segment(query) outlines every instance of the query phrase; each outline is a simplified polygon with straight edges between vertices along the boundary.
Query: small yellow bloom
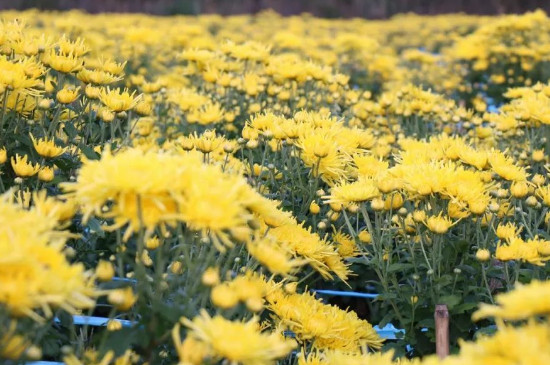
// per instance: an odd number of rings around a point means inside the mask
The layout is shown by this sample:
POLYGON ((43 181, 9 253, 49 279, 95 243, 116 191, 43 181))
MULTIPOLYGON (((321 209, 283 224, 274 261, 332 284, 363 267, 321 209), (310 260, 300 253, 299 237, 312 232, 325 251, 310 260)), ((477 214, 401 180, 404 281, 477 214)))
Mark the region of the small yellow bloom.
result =
POLYGON ((110 331, 117 331, 121 329, 122 329, 122 324, 120 321, 114 320, 109 320, 107 323, 107 330, 110 331))
POLYGON ((159 247, 160 245, 160 241, 158 237, 155 236, 150 238, 145 242, 145 247, 150 250, 153 250, 159 247))
POLYGON ((169 267, 170 272, 175 275, 177 275, 182 274, 183 270, 183 264, 179 261, 174 261, 169 267))
POLYGON ((187 335, 209 346, 215 359, 224 359, 226 363, 249 365, 265 365, 275 363, 277 359, 287 356, 296 346, 295 341, 285 338, 277 333, 261 332, 257 317, 245 322, 237 321, 233 322, 220 316, 211 317, 203 310, 200 315, 191 320, 183 318, 182 323, 190 329, 187 335))
POLYGON ((95 87, 91 85, 88 84, 85 88, 85 94, 87 98, 92 99, 98 99, 101 90, 99 87, 95 87))
POLYGON ((502 223, 497 226, 496 233, 497 237, 502 240, 509 240, 516 236, 521 232, 522 228, 520 228, 516 227, 513 223, 502 224, 502 223))
POLYGON ((31 138, 34 147, 38 154, 43 157, 50 158, 58 157, 65 152, 65 148, 57 146, 52 139, 52 140, 45 138, 40 139, 36 139, 31 134, 31 138))
POLYGON ((26 155, 22 157, 18 154, 16 156, 11 158, 11 165, 13 169, 17 176, 22 177, 30 177, 35 175, 40 169, 40 165, 38 164, 33 165, 32 163, 28 162, 28 156, 26 155))
POLYGON ((7 158, 7 152, 5 148, 6 147, 2 147, 1 149, 0 147, 0 164, 2 164, 6 162, 7 158))
POLYGON ((450 218, 444 217, 441 214, 437 216, 430 216, 425 223, 429 230, 435 233, 439 234, 443 234, 447 233, 448 230, 453 224, 450 218))
POLYGON ((370 243, 372 242, 372 238, 370 234, 367 230, 362 230, 364 231, 359 232, 358 237, 361 242, 366 243, 370 243))
POLYGON ((149 267, 153 265, 153 262, 147 250, 143 250, 141 255, 140 260, 145 266, 149 267))
POLYGON ((44 182, 49 182, 53 180, 54 176, 54 169, 50 167, 42 167, 38 173, 38 179, 44 182))
POLYGON ((532 158, 534 160, 532 161, 539 162, 543 161, 545 157, 544 150, 542 149, 538 150, 534 150, 532 154, 532 158))
POLYGON ((529 187, 526 181, 522 181, 518 182, 513 182, 510 188, 511 195, 515 198, 520 199, 526 197, 529 192, 529 187))
POLYGON ((64 88, 58 91, 56 95, 56 98, 60 103, 65 104, 69 104, 75 101, 78 97, 80 88, 68 87, 64 87, 64 88))
POLYGON ((113 89, 107 88, 101 90, 99 94, 99 98, 102 103, 112 111, 116 113, 129 110, 136 106, 141 99, 141 95, 135 96, 135 91, 131 93, 126 89, 113 89))
POLYGON ((488 249, 478 249, 475 255, 477 260, 483 262, 487 261, 490 259, 491 255, 488 249))

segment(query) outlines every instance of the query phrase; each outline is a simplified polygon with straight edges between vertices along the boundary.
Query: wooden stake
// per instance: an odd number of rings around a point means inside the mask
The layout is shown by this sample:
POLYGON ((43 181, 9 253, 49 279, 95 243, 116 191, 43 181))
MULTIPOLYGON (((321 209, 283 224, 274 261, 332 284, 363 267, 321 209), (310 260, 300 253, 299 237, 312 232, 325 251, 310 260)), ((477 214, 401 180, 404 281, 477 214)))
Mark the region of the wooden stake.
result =
POLYGON ((436 305, 435 312, 435 324, 436 346, 436 352, 438 356, 442 359, 449 355, 449 314, 448 309, 446 305, 436 305))

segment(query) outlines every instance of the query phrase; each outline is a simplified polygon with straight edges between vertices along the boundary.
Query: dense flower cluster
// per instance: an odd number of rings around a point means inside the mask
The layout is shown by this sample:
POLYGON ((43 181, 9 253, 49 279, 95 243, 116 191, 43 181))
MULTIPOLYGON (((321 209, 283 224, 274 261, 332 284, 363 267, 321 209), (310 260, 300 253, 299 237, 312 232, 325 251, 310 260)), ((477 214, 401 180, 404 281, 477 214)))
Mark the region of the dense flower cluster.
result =
POLYGON ((254 16, 153 17, 144 15, 49 13, 34 11, 0 13, 0 293, 0 360, 9 364, 47 358, 70 365, 211 364, 393 364, 398 356, 400 364, 546 364, 550 346, 548 288, 550 252, 550 185, 547 178, 550 146, 550 20, 543 11, 495 17, 402 15, 386 21, 316 19, 308 15, 286 18, 268 11, 254 16), (447 304, 451 318, 452 356, 442 360, 434 357, 435 328, 433 313, 436 304, 447 304), (344 300, 344 304, 320 296, 318 289, 373 291, 379 295, 367 304, 344 300), (389 323, 398 329, 395 341, 386 342, 375 329, 389 323), (75 316, 109 317, 97 329, 75 316))

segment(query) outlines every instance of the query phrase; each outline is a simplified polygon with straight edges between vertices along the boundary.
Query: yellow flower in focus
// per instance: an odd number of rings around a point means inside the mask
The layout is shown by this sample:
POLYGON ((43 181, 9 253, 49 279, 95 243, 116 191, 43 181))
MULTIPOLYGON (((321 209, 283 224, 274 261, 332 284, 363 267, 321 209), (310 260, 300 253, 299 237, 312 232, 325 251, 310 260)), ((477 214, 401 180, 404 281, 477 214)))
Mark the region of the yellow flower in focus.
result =
POLYGON ((363 243, 370 243, 372 242, 372 238, 370 234, 367 230, 363 230, 359 232, 358 236, 359 240, 363 243))
POLYGON ((31 139, 34 147, 38 154, 43 157, 48 158, 53 158, 59 156, 65 152, 65 148, 60 147, 55 144, 53 139, 51 140, 47 138, 37 139, 31 135, 31 139))
POLYGON ((316 215, 314 214, 318 214, 320 211, 320 206, 314 201, 312 201, 309 208, 310 213, 316 215))
POLYGON ((344 258, 351 258, 359 255, 360 253, 355 241, 352 237, 339 231, 332 235, 333 241, 338 244, 337 250, 340 255, 344 258))
POLYGON ((50 167, 43 167, 39 170, 38 174, 38 177, 40 181, 47 182, 49 182, 53 180, 54 178, 54 169, 50 167))
POLYGON ((485 249, 478 249, 476 252, 475 256, 478 261, 484 262, 489 260, 491 256, 489 250, 485 249))
POLYGON ((429 230, 435 233, 440 234, 445 234, 453 224, 452 220, 446 217, 442 216, 441 212, 438 216, 432 216, 428 217, 425 223, 429 230))
POLYGON ((529 187, 527 183, 528 182, 513 182, 510 188, 511 195, 515 198, 516 198, 520 199, 526 197, 529 192, 529 187))
POLYGON ((65 104, 69 104, 75 101, 78 97, 80 88, 68 87, 64 87, 64 88, 58 91, 56 95, 56 98, 60 103, 65 104))
POLYGON ((30 177, 35 175, 40 170, 40 166, 38 163, 34 165, 28 161, 28 157, 26 154, 22 157, 17 153, 16 156, 11 158, 11 165, 13 169, 17 176, 22 177, 30 177))
POLYGON ((369 323, 358 318, 355 312, 347 311, 324 303, 316 298, 311 293, 297 294, 286 294, 280 293, 276 295, 266 296, 269 303, 268 308, 279 318, 282 324, 294 333, 299 342, 309 341, 314 349, 325 350, 341 350, 350 353, 360 353, 362 348, 379 349, 382 345, 383 341, 369 323))
POLYGON ((83 60, 77 56, 73 54, 57 54, 55 49, 51 49, 44 54, 42 61, 53 69, 60 72, 65 73, 72 73, 80 70, 83 66, 83 60))
POLYGON ((506 224, 501 223, 497 226, 496 233, 497 237, 502 240, 509 240, 517 236, 521 233, 522 229, 522 227, 517 227, 512 223, 511 222, 506 224))
POLYGON ((326 203, 338 203, 343 204, 346 206, 352 203, 361 203, 380 196, 380 192, 375 183, 372 179, 361 178, 357 181, 334 186, 331 190, 331 195, 323 197, 326 203))
POLYGON ((273 333, 261 333, 257 317, 247 322, 232 322, 220 316, 211 317, 203 310, 200 315, 191 320, 183 318, 182 323, 190 329, 188 336, 206 345, 213 358, 217 360, 224 359, 231 363, 239 363, 245 365, 265 365, 274 364, 276 360, 289 354, 295 346, 294 341, 285 339, 280 335, 273 333))
POLYGON ((136 106, 141 99, 141 95, 135 96, 135 90, 132 94, 126 89, 123 90, 119 88, 117 89, 110 89, 108 86, 106 89, 102 89, 99 94, 99 98, 102 103, 111 111, 116 113, 129 110, 136 106))

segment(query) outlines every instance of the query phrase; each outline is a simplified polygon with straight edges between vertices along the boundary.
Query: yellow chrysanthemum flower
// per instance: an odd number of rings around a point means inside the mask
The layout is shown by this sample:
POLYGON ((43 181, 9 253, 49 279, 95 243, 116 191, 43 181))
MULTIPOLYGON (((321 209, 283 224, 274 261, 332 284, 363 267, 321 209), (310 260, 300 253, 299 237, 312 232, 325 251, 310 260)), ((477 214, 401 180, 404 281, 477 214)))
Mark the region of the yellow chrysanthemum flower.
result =
POLYGON ((232 322, 220 316, 211 317, 203 310, 200 315, 191 320, 183 318, 182 323, 190 329, 189 336, 206 345, 210 354, 217 359, 224 359, 231 363, 237 363, 245 365, 263 365, 274 364, 276 360, 289 354, 296 345, 294 341, 285 339, 280 335, 273 333, 261 333, 257 317, 247 322, 232 322))
POLYGON ((35 137, 31 135, 31 139, 34 147, 37 152, 40 156, 48 158, 52 158, 57 157, 64 153, 66 149, 62 147, 57 146, 53 140, 53 139, 44 138, 40 139, 35 139, 35 137))
POLYGON ((520 320, 535 317, 541 315, 550 315, 550 281, 543 282, 535 280, 529 284, 525 285, 517 283, 518 287, 514 290, 510 292, 498 295, 496 301, 498 305, 481 304, 479 310, 473 314, 473 319, 477 320, 488 317, 493 317, 508 320, 520 320))
POLYGON ((141 100, 141 95, 135 96, 135 91, 131 93, 126 89, 123 90, 119 88, 117 89, 110 89, 108 86, 106 89, 102 89, 99 94, 99 98, 102 103, 113 112, 117 112, 126 111, 131 109, 141 100))
POLYGON ((22 177, 30 177, 35 175, 40 170, 40 166, 38 163, 34 165, 30 162, 28 162, 28 156, 24 155, 23 157, 16 153, 16 156, 11 158, 11 165, 13 169, 17 176, 22 177))

